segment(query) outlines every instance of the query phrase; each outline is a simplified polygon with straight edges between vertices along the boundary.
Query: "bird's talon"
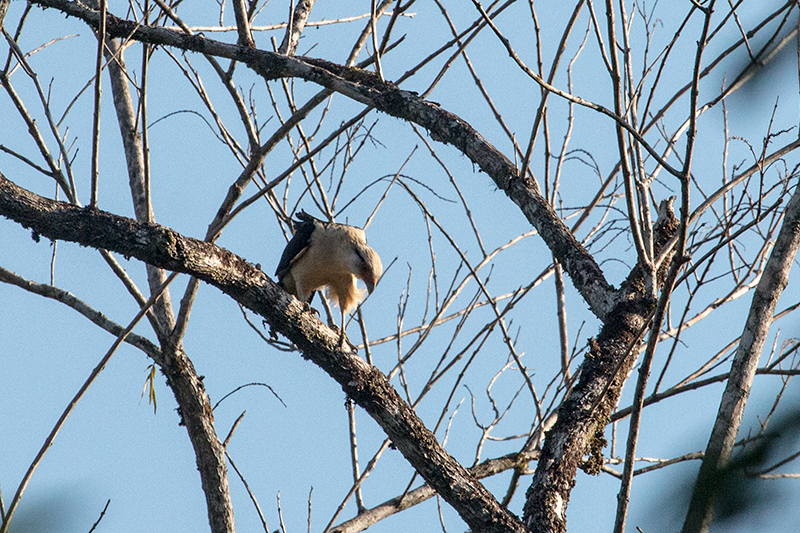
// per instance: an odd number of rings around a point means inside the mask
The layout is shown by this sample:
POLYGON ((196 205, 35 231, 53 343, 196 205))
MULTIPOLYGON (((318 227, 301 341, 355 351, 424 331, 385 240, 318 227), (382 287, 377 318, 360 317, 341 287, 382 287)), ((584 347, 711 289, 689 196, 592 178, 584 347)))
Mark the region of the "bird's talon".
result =
POLYGON ((338 345, 340 349, 344 348, 346 341, 349 346, 355 351, 355 346, 349 340, 346 334, 345 330, 338 328, 338 326, 334 326, 334 328, 338 329, 340 333, 339 336, 339 340, 338 345))

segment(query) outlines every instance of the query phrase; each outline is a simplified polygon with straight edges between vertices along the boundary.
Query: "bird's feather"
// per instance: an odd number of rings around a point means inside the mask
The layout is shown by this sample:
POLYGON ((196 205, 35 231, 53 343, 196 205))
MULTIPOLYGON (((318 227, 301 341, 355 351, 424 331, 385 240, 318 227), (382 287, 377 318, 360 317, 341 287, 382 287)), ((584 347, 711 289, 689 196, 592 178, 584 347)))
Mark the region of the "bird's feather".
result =
POLYGON ((302 210, 297 216, 299 220, 293 220, 295 233, 284 250, 276 271, 276 275, 281 282, 286 275, 290 270, 293 263, 300 259, 307 250, 310 244, 312 235, 316 226, 323 223, 302 210))
POLYGON ((280 285, 289 293, 306 303, 310 303, 315 291, 325 288, 330 299, 339 307, 343 314, 355 308, 362 299, 365 292, 357 287, 357 279, 361 279, 367 286, 367 290, 371 293, 382 272, 382 266, 378 254, 367 245, 364 231, 358 227, 322 221, 301 210, 293 222, 295 233, 283 253, 276 272, 280 285))

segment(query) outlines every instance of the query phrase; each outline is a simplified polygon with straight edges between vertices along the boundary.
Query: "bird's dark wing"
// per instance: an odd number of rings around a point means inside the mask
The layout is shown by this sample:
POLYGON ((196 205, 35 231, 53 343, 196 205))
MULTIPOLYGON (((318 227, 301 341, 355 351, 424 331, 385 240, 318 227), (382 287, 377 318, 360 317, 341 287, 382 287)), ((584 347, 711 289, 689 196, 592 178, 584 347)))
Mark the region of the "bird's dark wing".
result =
POLYGON ((302 211, 296 215, 299 220, 293 221, 295 231, 294 235, 285 248, 282 254, 280 261, 276 270, 276 275, 280 282, 289 271, 293 263, 305 252, 311 241, 311 237, 315 229, 321 222, 312 216, 302 211))

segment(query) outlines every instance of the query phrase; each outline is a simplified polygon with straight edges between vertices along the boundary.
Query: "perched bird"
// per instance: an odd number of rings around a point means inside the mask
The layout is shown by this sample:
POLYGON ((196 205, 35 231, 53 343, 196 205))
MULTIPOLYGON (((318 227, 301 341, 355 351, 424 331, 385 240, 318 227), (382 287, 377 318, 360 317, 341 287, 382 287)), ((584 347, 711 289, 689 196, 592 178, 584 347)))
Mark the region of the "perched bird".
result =
POLYGON ((367 245, 365 233, 361 228, 347 225, 321 221, 301 210, 293 222, 295 232, 282 254, 276 273, 280 286, 306 304, 310 303, 315 291, 326 288, 328 297, 340 308, 342 315, 341 342, 344 340, 344 315, 354 309, 364 296, 364 290, 357 287, 357 279, 361 279, 371 294, 382 273, 382 265, 378 254, 367 245))

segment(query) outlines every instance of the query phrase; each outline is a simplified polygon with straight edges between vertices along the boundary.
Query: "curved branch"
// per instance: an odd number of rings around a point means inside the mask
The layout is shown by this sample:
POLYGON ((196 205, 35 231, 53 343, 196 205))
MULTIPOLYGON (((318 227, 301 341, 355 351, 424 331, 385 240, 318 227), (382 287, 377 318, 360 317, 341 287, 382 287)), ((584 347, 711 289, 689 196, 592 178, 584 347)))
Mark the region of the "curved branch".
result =
MULTIPOLYGON (((48 284, 43 284, 26 279, 0 266, 0 281, 17 286, 24 290, 62 303, 76 311, 104 330, 116 336, 121 336, 125 328, 110 319, 102 313, 93 308, 70 292, 48 284)), ((157 363, 161 364, 163 360, 159 347, 140 335, 130 332, 125 336, 124 341, 138 348, 157 363)))
MULTIPOLYGON (((412 92, 402 90, 393 84, 381 82, 375 74, 318 59, 287 56, 212 40, 200 35, 188 35, 161 27, 152 27, 121 19, 109 14, 105 23, 108 37, 122 37, 231 59, 244 63, 264 78, 297 77, 320 85, 392 116, 413 122, 427 129, 433 139, 456 147, 490 177, 522 211, 530 223, 537 229, 547 245, 566 270, 594 314, 604 321, 616 301, 616 291, 606 280, 601 269, 561 220, 543 196, 534 180, 521 174, 511 161, 464 120, 412 92)), ((35 0, 36 4, 54 8, 83 20, 94 27, 99 26, 99 13, 70 0, 35 0)))

